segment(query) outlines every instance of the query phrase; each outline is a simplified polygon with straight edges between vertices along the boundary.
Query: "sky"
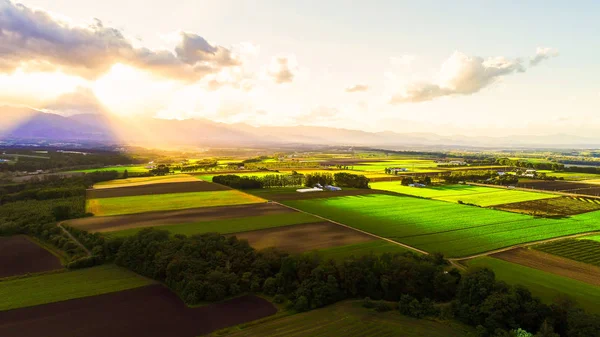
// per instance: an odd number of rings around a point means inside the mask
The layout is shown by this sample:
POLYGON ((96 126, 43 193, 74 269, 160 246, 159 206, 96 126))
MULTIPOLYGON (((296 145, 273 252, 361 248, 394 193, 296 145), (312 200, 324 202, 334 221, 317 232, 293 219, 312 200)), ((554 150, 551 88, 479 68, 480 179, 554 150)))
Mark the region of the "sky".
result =
MULTIPOLYGON (((594 137, 600 124, 600 50, 596 42, 600 32, 600 1, 529 1, 525 2, 489 1, 226 1, 173 0, 169 1, 115 0, 24 0, 20 3, 0 0, 0 105, 21 105, 52 112, 58 100, 94 96, 112 113, 130 117, 140 115, 167 119, 205 118, 228 123, 242 122, 254 125, 320 125, 372 131, 427 132, 449 135, 571 134, 594 137)), ((55 112, 66 114, 77 113, 72 110, 55 112)))

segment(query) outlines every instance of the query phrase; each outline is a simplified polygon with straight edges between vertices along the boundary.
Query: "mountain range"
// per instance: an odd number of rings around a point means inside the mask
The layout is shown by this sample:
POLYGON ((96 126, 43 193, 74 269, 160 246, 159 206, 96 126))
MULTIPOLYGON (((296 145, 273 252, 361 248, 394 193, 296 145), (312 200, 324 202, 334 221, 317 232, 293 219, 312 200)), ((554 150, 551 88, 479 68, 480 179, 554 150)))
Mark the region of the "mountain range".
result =
MULTIPOLYGON (((305 126, 286 127, 282 126, 265 126, 257 127, 242 123, 234 124, 220 123, 205 119, 171 120, 151 118, 141 118, 127 119, 115 116, 105 111, 100 104, 81 114, 61 114, 28 108, 0 107, 0 139, 24 139, 29 140, 94 142, 116 144, 133 144, 143 146, 196 146, 213 147, 252 146, 311 145, 333 145, 366 146, 390 148, 419 147, 519 147, 557 148, 574 147, 598 147, 600 140, 563 134, 542 136, 471 137, 462 135, 452 136, 442 136, 431 133, 368 132, 362 131, 327 127, 305 126)), ((77 109, 77 104, 69 107, 77 109)), ((58 107, 54 106, 52 112, 58 107)))

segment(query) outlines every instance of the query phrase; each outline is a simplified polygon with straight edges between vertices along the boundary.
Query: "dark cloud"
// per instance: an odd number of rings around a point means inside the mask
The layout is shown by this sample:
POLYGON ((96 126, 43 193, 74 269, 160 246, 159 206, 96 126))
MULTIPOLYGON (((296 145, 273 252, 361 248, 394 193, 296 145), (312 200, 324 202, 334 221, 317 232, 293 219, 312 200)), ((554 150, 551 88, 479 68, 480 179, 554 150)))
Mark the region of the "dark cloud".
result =
POLYGON ((85 27, 71 26, 54 18, 46 12, 29 8, 21 4, 15 4, 7 0, 0 0, 0 71, 10 72, 20 67, 25 67, 29 70, 57 69, 89 79, 93 79, 105 73, 116 63, 122 63, 153 72, 159 75, 186 81, 195 81, 208 74, 219 72, 222 68, 241 64, 227 48, 212 45, 199 35, 188 33, 181 33, 181 42, 175 49, 175 53, 165 50, 152 50, 145 48, 134 48, 118 29, 104 26, 100 20, 94 19, 93 23, 85 27))

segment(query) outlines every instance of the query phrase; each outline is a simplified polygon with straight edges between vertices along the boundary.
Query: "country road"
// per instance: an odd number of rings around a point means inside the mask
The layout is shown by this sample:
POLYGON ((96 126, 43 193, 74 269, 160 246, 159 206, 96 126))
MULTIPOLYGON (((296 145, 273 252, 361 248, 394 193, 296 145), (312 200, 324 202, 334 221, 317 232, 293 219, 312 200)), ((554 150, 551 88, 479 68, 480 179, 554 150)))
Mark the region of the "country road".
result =
POLYGON ((90 251, 82 244, 67 230, 62 226, 63 222, 60 222, 57 226, 74 242, 87 253, 88 257, 93 255, 92 254, 91 251, 90 251))

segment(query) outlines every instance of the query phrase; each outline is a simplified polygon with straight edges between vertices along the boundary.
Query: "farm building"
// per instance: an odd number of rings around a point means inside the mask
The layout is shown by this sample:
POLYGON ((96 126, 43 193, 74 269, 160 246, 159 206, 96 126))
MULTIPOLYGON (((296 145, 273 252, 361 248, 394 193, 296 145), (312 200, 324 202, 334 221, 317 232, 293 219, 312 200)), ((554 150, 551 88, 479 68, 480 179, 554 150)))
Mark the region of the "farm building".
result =
POLYGON ((311 188, 297 189, 296 191, 300 193, 318 192, 324 191, 323 190, 323 189, 314 187, 316 188, 311 188))
POLYGON ((393 173, 402 172, 406 172, 409 170, 406 168, 388 168, 389 172, 393 174, 393 173))
POLYGON ((341 188, 329 185, 325 185, 323 188, 326 190, 331 191, 339 191, 343 190, 341 188))
POLYGON ((536 170, 532 169, 527 169, 523 175, 523 176, 528 177, 535 177, 535 176, 537 172, 536 170))

